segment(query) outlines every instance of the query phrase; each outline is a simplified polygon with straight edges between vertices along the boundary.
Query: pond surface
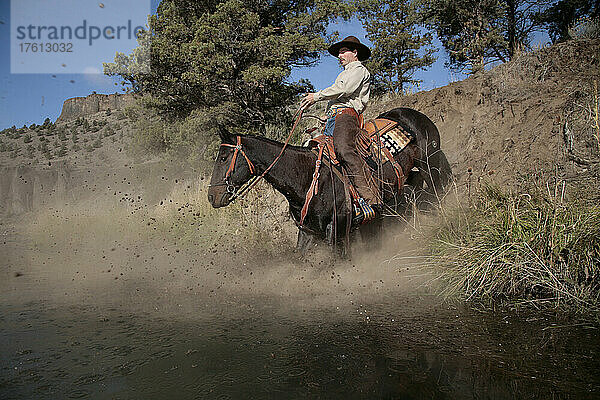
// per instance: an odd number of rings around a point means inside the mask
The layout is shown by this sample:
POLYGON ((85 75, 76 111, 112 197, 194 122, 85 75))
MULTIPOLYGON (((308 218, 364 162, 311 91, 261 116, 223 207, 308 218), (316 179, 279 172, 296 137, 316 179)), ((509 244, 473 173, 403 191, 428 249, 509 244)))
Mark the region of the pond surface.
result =
POLYGON ((172 311, 136 312, 113 308, 103 309, 93 306, 31 302, 18 306, 3 306, 1 310, 0 347, 0 399, 47 398, 132 398, 149 399, 172 398, 377 398, 430 399, 597 398, 600 394, 600 380, 597 376, 599 343, 597 330, 579 326, 563 327, 551 325, 546 319, 528 320, 516 315, 491 316, 431 303, 430 308, 420 314, 405 310, 414 307, 409 300, 389 299, 384 303, 305 311, 263 298, 248 299, 244 302, 223 299, 208 304, 204 301, 198 304, 199 314, 211 313, 211 317, 198 317, 188 310, 178 315, 172 311))
POLYGON ((358 264, 320 267, 299 262, 284 267, 272 265, 209 266, 179 256, 162 258, 158 252, 152 260, 145 254, 128 248, 129 255, 115 251, 63 255, 63 249, 31 252, 29 245, 7 241, 2 249, 0 296, 0 399, 52 399, 75 398, 104 399, 300 399, 585 399, 600 398, 600 340, 596 326, 541 313, 508 311, 480 312, 458 304, 446 303, 416 286, 411 268, 397 268, 370 258, 358 264), (129 263, 138 260, 136 269, 129 263))

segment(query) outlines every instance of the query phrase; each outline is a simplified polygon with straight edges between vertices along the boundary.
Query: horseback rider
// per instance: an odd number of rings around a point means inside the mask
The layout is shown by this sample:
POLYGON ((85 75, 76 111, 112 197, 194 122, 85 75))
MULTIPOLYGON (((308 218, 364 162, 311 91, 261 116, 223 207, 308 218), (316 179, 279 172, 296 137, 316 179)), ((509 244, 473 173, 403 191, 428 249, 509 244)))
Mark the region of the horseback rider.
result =
POLYGON ((335 43, 328 48, 329 53, 338 58, 340 63, 344 69, 337 77, 333 85, 317 92, 305 94, 301 102, 301 108, 305 109, 318 101, 328 100, 327 109, 327 120, 323 134, 332 136, 337 157, 345 167, 361 197, 359 203, 364 214, 364 222, 373 218, 379 206, 378 192, 369 167, 359 154, 356 145, 356 138, 362 128, 363 122, 362 114, 369 100, 370 88, 370 73, 362 63, 370 57, 371 53, 370 49, 353 36, 349 36, 339 42, 335 43))

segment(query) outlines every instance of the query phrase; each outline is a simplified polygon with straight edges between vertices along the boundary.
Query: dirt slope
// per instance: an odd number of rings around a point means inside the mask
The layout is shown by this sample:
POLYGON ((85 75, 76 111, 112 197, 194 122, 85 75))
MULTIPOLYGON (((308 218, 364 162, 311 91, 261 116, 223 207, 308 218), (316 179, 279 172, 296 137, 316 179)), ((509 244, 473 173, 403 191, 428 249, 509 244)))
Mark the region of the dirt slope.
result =
POLYGON ((466 182, 469 167, 477 177, 492 174, 507 182, 516 183, 520 175, 530 177, 534 173, 558 171, 561 177, 572 177, 594 165, 593 159, 598 158, 598 130, 594 127, 593 110, 597 111, 598 95, 593 83, 600 81, 600 40, 588 41, 572 41, 522 55, 516 59, 480 75, 433 90, 399 98, 386 102, 369 111, 373 115, 394 107, 404 106, 414 108, 429 116, 439 128, 442 139, 442 147, 451 163, 459 184, 466 182))

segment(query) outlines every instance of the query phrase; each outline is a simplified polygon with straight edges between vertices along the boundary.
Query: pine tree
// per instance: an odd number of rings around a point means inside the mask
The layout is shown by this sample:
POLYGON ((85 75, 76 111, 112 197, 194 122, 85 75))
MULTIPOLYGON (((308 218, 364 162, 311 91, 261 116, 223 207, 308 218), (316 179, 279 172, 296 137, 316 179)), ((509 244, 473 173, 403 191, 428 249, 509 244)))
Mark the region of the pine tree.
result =
POLYGON ((429 32, 425 31, 421 25, 422 18, 416 0, 360 0, 358 3, 359 17, 367 33, 367 38, 373 43, 372 56, 366 64, 372 75, 373 92, 402 92, 406 84, 417 84, 422 82, 412 77, 416 71, 430 66, 435 60, 435 50, 432 46, 433 35, 429 32))
POLYGON ((586 17, 594 19, 600 18, 600 0, 593 1, 589 0, 560 0, 544 11, 537 13, 536 20, 547 29, 550 37, 553 42, 562 42, 572 38, 568 30, 580 19, 586 17))
POLYGON ((541 29, 540 22, 535 18, 538 13, 548 7, 552 0, 432 0, 427 2, 426 18, 430 27, 436 31, 450 58, 449 65, 458 69, 468 69, 470 73, 481 71, 487 63, 509 61, 522 50, 530 47, 531 34, 535 31, 541 29))

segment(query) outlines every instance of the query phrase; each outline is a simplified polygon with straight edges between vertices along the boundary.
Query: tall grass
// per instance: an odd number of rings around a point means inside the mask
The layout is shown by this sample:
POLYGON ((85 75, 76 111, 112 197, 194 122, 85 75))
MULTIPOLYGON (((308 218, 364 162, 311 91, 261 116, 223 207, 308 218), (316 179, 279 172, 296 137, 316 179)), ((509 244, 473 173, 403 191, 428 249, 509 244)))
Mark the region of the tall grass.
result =
POLYGON ((467 208, 458 208, 447 216, 433 232, 430 243, 431 254, 441 269, 442 290, 446 295, 462 294, 468 299, 486 300, 499 299, 522 300, 530 302, 550 302, 555 305, 565 305, 579 307, 583 309, 598 309, 600 289, 600 206, 575 199, 567 199, 565 184, 546 187, 534 193, 516 193, 504 191, 495 186, 485 186, 477 199, 467 208))

